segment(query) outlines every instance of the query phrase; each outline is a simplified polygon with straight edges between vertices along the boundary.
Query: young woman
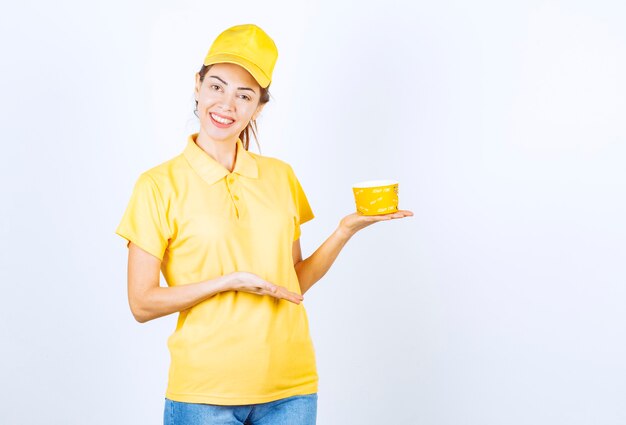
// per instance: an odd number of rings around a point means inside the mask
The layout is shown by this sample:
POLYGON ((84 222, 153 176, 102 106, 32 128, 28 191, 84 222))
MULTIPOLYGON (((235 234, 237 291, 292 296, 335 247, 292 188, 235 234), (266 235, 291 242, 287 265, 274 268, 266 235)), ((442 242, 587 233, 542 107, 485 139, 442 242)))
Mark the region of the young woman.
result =
POLYGON ((337 228, 310 257, 303 260, 300 245, 300 225, 315 217, 292 167, 284 161, 248 152, 250 131, 255 132, 255 120, 269 99, 268 89, 278 52, 273 41, 259 26, 248 24, 226 29, 214 41, 196 78, 195 93, 200 130, 188 137, 183 153, 142 173, 135 184, 130 201, 116 232, 128 241, 128 292, 130 308, 137 321, 144 322, 179 311, 177 326, 167 342, 171 358, 164 413, 164 424, 303 424, 316 424, 318 378, 314 349, 309 333, 307 314, 302 303, 304 293, 325 274, 352 235, 373 223, 413 215, 409 210, 381 216, 365 216, 353 213, 341 219, 337 228), (159 287, 160 271, 169 287, 159 287))

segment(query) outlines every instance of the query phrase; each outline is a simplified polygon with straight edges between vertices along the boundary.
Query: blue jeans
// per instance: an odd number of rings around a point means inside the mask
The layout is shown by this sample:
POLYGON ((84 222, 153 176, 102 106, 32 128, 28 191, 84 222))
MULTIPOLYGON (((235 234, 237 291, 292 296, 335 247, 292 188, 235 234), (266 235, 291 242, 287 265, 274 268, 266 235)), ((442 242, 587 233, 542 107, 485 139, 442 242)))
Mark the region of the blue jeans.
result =
POLYGON ((220 405, 179 402, 165 398, 164 419, 164 425, 297 425, 315 425, 317 410, 317 393, 305 395, 297 395, 265 403, 245 405, 220 405))

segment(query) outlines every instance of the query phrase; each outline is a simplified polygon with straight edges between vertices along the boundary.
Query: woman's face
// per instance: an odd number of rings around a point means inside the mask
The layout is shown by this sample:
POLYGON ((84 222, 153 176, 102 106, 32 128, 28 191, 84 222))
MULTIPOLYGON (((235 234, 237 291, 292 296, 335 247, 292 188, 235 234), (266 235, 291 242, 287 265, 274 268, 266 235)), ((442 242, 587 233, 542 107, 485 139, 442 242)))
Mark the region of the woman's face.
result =
POLYGON ((259 105, 260 93, 260 86, 250 73, 237 64, 225 63, 217 63, 210 68, 201 83, 199 74, 196 75, 195 97, 198 103, 197 107, 202 131, 212 140, 222 140, 229 141, 237 138, 252 118, 256 119, 264 105, 259 105))

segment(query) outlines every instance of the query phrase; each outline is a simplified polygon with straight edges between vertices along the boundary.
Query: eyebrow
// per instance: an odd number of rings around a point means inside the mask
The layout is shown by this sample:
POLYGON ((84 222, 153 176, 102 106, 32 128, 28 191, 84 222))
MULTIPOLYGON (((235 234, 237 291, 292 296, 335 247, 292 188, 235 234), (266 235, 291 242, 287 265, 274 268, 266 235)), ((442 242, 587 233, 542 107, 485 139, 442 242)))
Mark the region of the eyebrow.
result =
MULTIPOLYGON (((236 89, 241 90, 247 90, 251 91, 256 94, 255 90, 251 89, 253 88, 245 87, 239 87, 236 89)), ((222 82, 224 85, 228 85, 228 83, 217 76, 212 75, 209 77, 214 78, 215 78, 222 82)))

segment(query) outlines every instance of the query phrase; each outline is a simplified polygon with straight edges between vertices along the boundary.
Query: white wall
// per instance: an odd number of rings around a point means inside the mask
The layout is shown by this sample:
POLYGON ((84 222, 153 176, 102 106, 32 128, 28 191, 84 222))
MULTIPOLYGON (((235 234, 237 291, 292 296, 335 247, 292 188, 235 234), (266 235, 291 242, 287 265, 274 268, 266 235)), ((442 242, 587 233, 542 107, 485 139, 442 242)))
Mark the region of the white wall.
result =
POLYGON ((139 325, 131 316, 126 297, 126 247, 115 231, 138 173, 179 153, 197 124, 193 115, 193 77, 216 34, 234 24, 256 22, 275 39, 280 52, 271 90, 273 96, 260 121, 262 153, 291 162, 318 217, 302 227, 303 254, 310 255, 354 207, 350 184, 360 180, 396 177, 400 182, 400 207, 414 211, 415 217, 373 225, 352 238, 329 273, 308 292, 305 300, 318 360, 320 379, 318 424, 513 424, 626 424, 626 261, 626 123, 626 7, 621 1, 443 1, 209 2, 87 2, 67 1, 14 3, 0 14, 2 154, 0 160, 2 199, 2 293, 0 297, 0 424, 157 424, 161 421, 169 358, 165 341, 175 327, 175 315, 139 325))

